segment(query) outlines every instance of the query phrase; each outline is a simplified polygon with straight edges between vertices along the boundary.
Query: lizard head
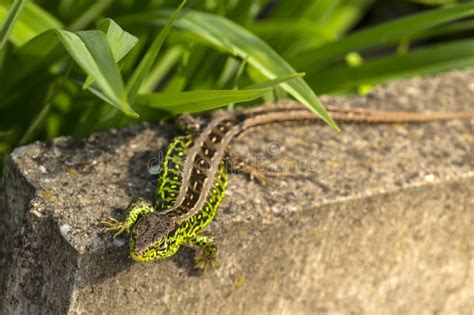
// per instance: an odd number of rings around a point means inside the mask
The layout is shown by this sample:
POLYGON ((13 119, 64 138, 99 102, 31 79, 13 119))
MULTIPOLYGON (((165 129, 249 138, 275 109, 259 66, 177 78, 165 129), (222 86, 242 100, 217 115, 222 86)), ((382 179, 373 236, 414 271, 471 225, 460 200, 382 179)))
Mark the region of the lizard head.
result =
POLYGON ((165 217, 156 215, 148 215, 143 217, 143 219, 135 225, 132 232, 134 236, 130 238, 131 242, 130 247, 130 252, 133 259, 140 261, 147 261, 171 256, 179 249, 179 243, 174 235, 174 231, 176 228, 176 222, 170 220, 165 217))

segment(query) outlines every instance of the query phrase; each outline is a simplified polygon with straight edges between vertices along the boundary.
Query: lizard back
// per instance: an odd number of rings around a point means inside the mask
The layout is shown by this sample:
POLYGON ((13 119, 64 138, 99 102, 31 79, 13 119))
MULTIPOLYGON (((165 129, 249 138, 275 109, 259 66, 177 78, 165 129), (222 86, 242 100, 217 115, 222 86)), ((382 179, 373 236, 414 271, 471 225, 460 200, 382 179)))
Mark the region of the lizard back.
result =
POLYGON ((178 196, 176 197, 174 205, 159 212, 159 215, 179 222, 191 218, 207 203, 215 185, 218 181, 218 177, 221 171, 225 151, 229 143, 240 130, 240 120, 234 115, 224 115, 218 119, 214 119, 193 141, 193 145, 186 152, 181 171, 181 181, 178 196))

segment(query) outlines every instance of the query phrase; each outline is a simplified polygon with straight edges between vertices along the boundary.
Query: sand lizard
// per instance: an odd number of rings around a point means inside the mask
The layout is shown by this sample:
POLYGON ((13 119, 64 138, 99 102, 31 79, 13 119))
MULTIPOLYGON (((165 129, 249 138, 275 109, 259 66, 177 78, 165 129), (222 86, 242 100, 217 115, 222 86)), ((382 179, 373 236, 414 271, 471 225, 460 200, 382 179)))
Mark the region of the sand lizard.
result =
MULTIPOLYGON (((268 105, 237 111, 228 111, 210 120, 204 128, 194 124, 194 131, 174 138, 169 145, 162 165, 155 194, 156 200, 155 206, 146 200, 140 199, 129 206, 125 218, 122 222, 112 218, 103 221, 109 232, 114 232, 116 236, 126 231, 130 233, 130 256, 138 261, 147 261, 169 257, 175 254, 181 245, 186 244, 200 246, 201 252, 196 258, 196 268, 204 268, 216 258, 216 248, 213 242, 201 233, 214 218, 227 185, 227 172, 224 162, 229 147, 233 139, 248 130, 258 126, 288 122, 316 121, 321 120, 304 107, 294 102, 285 102, 278 105, 268 105)), ((392 112, 355 108, 327 107, 329 113, 336 121, 347 122, 379 123, 418 122, 474 118, 474 112, 439 113, 392 112)), ((186 124, 191 126, 194 122, 186 124)), ((249 173, 253 172, 251 166, 249 173)))

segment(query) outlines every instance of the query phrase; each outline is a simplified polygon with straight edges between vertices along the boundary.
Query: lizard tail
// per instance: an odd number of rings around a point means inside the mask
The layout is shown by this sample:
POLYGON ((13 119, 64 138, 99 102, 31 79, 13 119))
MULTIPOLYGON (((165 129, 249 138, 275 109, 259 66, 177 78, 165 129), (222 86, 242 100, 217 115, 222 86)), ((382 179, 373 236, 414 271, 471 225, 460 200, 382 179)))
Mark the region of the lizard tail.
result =
POLYGON ((358 111, 336 112, 329 112, 336 121, 356 122, 377 123, 417 122, 444 121, 450 120, 474 118, 474 111, 458 112, 425 112, 421 113, 411 112, 396 112, 372 110, 362 110, 358 111))

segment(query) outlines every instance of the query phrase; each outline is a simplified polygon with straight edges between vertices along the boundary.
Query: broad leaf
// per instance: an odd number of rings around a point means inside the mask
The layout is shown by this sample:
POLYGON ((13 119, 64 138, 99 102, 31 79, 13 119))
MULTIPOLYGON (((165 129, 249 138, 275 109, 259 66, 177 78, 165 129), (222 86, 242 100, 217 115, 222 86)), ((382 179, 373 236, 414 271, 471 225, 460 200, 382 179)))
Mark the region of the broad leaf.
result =
POLYGON ((105 21, 101 24, 100 28, 106 35, 107 40, 111 49, 114 59, 117 63, 137 44, 138 38, 129 33, 125 31, 116 23, 111 19, 105 19, 105 21))
MULTIPOLYGON (((127 53, 138 43, 138 39, 134 36, 120 28, 120 26, 110 19, 106 19, 101 25, 100 28, 106 35, 107 40, 111 49, 115 62, 117 63, 124 58, 127 53)), ((83 86, 84 89, 88 88, 94 81, 89 74, 83 86)))
POLYGON ((128 103, 124 86, 118 67, 114 60, 113 54, 111 50, 105 35, 102 31, 86 31, 74 33, 61 30, 56 31, 63 45, 71 56, 82 69, 96 81, 98 86, 108 99, 110 104, 120 109, 126 114, 133 117, 138 117, 128 103))
POLYGON ((136 96, 136 105, 146 106, 174 113, 190 113, 204 111, 228 105, 230 103, 235 103, 249 101, 260 97, 272 89, 256 89, 252 90, 213 90, 195 91, 164 93, 160 93, 140 94, 136 96))

